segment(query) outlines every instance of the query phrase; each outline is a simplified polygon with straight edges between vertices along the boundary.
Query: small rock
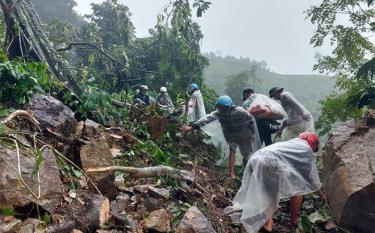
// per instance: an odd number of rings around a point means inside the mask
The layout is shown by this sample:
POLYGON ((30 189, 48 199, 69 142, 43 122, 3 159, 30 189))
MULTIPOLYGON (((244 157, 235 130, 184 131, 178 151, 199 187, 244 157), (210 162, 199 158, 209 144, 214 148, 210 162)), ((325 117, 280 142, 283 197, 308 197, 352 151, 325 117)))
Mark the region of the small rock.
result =
POLYGON ((75 229, 74 229, 69 233, 84 233, 82 231, 75 229))
POLYGON ((118 195, 115 200, 111 202, 111 211, 115 212, 116 213, 120 213, 129 205, 131 201, 131 197, 127 194, 121 193, 123 194, 118 195))
POLYGON ((149 186, 149 190, 150 196, 158 198, 162 198, 166 200, 170 198, 170 193, 168 189, 162 188, 156 188, 151 186, 150 188, 149 186))
POLYGON ((18 222, 17 224, 13 225, 14 226, 7 231, 4 232, 12 233, 16 233, 20 232, 25 233, 42 233, 43 231, 43 226, 42 228, 43 222, 37 219, 26 219, 26 220, 22 222, 18 222))
POLYGON ((171 221, 172 215, 167 209, 159 209, 161 210, 154 211, 150 213, 149 218, 148 216, 145 220, 144 218, 144 228, 146 228, 148 230, 155 230, 159 232, 170 232, 171 230, 170 219, 171 221))
POLYGON ((216 233, 216 232, 213 228, 212 224, 208 221, 204 214, 196 207, 192 206, 185 214, 178 227, 177 230, 178 233, 216 233))
POLYGON ((75 137, 79 138, 80 137, 82 136, 83 132, 84 125, 84 121, 81 121, 77 123, 77 125, 75 133, 75 137))
POLYGON ((138 185, 134 186, 134 190, 139 193, 142 194, 147 194, 149 190, 150 186, 151 187, 153 186, 149 185, 145 184, 147 185, 138 185))
POLYGON ((69 193, 68 192, 70 198, 75 199, 77 196, 77 194, 75 190, 70 190, 69 193))
POLYGON ((142 203, 145 207, 148 212, 155 211, 153 210, 161 208, 164 206, 160 206, 164 203, 162 201, 161 203, 158 199, 150 197, 151 198, 146 198, 142 203))
POLYGON ((96 123, 96 122, 89 119, 87 119, 84 123, 84 125, 83 132, 85 136, 91 137, 95 136, 98 132, 100 125, 101 124, 96 123))
POLYGON ((115 148, 111 148, 111 151, 112 157, 116 158, 117 157, 121 155, 122 154, 120 149, 115 148))

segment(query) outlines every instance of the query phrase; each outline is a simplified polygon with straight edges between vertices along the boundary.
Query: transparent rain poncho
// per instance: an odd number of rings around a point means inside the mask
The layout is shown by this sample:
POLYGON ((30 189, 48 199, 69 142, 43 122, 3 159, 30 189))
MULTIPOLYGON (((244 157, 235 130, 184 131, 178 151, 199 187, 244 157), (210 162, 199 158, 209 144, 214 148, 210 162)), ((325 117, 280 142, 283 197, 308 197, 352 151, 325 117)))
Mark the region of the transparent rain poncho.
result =
POLYGON ((269 97, 262 94, 254 94, 248 98, 243 104, 244 108, 248 110, 252 113, 254 117, 262 119, 264 119, 281 120, 286 114, 282 106, 277 102, 269 97))
POLYGON ((280 199, 295 196, 308 194, 319 190, 321 186, 313 152, 307 142, 298 138, 287 141, 276 143, 257 151, 250 159, 245 169, 241 186, 233 201, 233 206, 226 208, 226 212, 234 212, 234 210, 242 210, 242 213, 238 212, 231 214, 232 220, 236 221, 240 220, 248 233, 256 233, 264 224, 276 211, 278 207, 280 199))
POLYGON ((312 115, 291 93, 287 92, 283 92, 281 95, 281 99, 280 101, 282 106, 287 114, 287 118, 286 122, 288 126, 283 130, 282 135, 282 140, 285 141, 297 137, 300 133, 305 132, 315 132, 314 123, 312 115))
POLYGON ((156 102, 159 106, 160 107, 165 110, 169 113, 173 112, 175 108, 174 107, 173 103, 168 93, 159 93, 159 94, 156 99, 156 102))
POLYGON ((236 164, 240 165, 244 156, 248 158, 257 150, 260 148, 260 141, 256 123, 254 117, 241 107, 233 107, 231 111, 227 113, 221 113, 218 111, 214 111, 193 124, 200 127, 205 132, 212 137, 213 144, 221 151, 221 157, 217 164, 219 166, 225 166, 229 165, 228 158, 229 160, 230 145, 237 145, 236 164))
POLYGON ((200 91, 201 90, 195 90, 193 94, 191 96, 190 100, 188 104, 188 117, 189 121, 196 121, 200 119, 206 115, 206 112, 204 104, 203 97, 200 91))

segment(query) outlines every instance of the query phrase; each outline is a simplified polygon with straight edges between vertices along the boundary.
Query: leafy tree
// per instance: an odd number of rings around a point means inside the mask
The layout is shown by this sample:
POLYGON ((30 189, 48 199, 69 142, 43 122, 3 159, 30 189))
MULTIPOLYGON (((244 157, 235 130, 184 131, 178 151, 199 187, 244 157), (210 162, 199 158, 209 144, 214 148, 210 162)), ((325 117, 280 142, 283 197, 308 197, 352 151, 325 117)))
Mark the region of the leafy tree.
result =
POLYGON ((316 25, 316 30, 310 42, 316 47, 320 47, 328 40, 333 47, 332 54, 318 57, 318 62, 313 69, 323 72, 336 74, 336 85, 341 92, 332 95, 322 102, 322 115, 318 122, 318 126, 323 132, 327 132, 336 121, 344 121, 352 117, 358 117, 362 113, 356 109, 357 103, 359 101, 361 94, 374 85, 368 78, 363 78, 370 73, 362 71, 361 67, 364 63, 374 66, 374 63, 367 63, 375 51, 375 47, 371 40, 372 34, 375 28, 374 19, 375 13, 372 0, 358 0, 346 1, 324 0, 321 4, 312 7, 306 12, 312 23, 316 25))
POLYGON ((231 96, 235 104, 240 105, 242 105, 243 100, 242 99, 242 90, 246 87, 250 87, 255 88, 253 87, 257 86, 260 81, 256 76, 256 70, 257 68, 255 64, 251 69, 251 70, 241 72, 241 73, 234 75, 232 75, 226 78, 225 91, 227 94, 231 96))
POLYGON ((46 23, 50 23, 57 19, 62 21, 77 26, 82 26, 85 22, 82 17, 78 15, 76 11, 73 9, 77 4, 75 0, 60 0, 56 1, 46 0, 32 0, 32 1, 42 21, 46 23))

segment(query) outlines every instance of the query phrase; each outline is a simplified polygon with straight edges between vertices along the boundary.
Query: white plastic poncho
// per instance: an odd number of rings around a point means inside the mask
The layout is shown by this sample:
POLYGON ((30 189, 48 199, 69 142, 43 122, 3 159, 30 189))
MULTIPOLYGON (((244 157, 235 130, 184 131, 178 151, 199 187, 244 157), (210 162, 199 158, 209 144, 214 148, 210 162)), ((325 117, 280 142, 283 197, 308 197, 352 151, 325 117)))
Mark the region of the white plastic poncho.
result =
POLYGON ((193 94, 191 96, 190 100, 188 104, 188 117, 189 121, 196 121, 200 119, 206 115, 206 112, 204 104, 203 97, 200 91, 201 90, 195 90, 193 94))
POLYGON ((159 94, 156 99, 156 103, 163 109, 170 113, 173 112, 174 108, 173 102, 168 94, 169 93, 159 93, 159 94))
POLYGON ((307 142, 298 138, 287 141, 276 143, 257 151, 250 159, 245 169, 241 186, 233 201, 233 206, 226 209, 225 211, 242 210, 242 214, 239 212, 231 215, 232 218, 235 222, 239 218, 248 233, 256 233, 276 211, 278 207, 280 199, 295 196, 308 194, 319 190, 321 186, 313 152, 307 142))
MULTIPOLYGON (((282 106, 276 101, 265 95, 261 94, 254 94, 248 98, 244 103, 243 105, 245 109, 250 110, 254 109, 258 107, 266 111, 259 115, 259 118, 267 119, 280 120, 287 115, 284 110, 282 106)), ((253 114, 256 119, 258 116, 253 114)))
POLYGON ((194 123, 202 129, 213 138, 214 143, 221 151, 221 158, 217 164, 218 165, 227 165, 230 150, 229 148, 229 144, 233 144, 238 146, 237 155, 243 155, 241 156, 236 156, 237 164, 241 164, 241 157, 245 157, 249 158, 253 153, 261 147, 257 126, 254 117, 241 107, 234 107, 227 113, 222 113, 215 111, 205 116, 205 117, 194 123))
POLYGON ((297 137, 300 133, 305 132, 315 132, 314 123, 312 115, 291 93, 287 92, 282 92, 280 101, 282 106, 287 114, 287 118, 286 122, 288 126, 283 130, 282 135, 282 140, 285 141, 297 137))

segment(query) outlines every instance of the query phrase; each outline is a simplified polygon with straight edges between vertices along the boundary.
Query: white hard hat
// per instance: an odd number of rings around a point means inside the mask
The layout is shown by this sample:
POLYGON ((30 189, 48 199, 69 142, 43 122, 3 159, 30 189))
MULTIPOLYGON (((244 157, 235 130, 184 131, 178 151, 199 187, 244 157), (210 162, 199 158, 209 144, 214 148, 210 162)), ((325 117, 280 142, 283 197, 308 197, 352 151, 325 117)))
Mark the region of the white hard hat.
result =
POLYGON ((160 92, 167 92, 167 88, 165 87, 161 87, 160 90, 160 92))
POLYGON ((139 88, 141 90, 148 90, 148 87, 145 85, 140 85, 139 88))

